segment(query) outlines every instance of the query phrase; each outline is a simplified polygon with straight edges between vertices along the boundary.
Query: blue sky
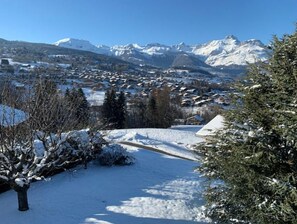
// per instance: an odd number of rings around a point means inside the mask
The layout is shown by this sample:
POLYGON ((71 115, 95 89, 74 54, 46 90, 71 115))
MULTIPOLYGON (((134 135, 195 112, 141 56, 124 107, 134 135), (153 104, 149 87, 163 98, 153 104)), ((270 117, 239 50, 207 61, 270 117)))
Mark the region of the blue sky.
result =
POLYGON ((11 40, 20 40, 34 42, 52 43, 60 39, 70 37, 88 40, 92 43, 109 45, 134 43, 145 44, 149 43, 176 44, 182 42, 189 44, 203 43, 215 39, 221 39, 228 35, 232 34, 243 40, 254 38, 259 39, 265 43, 269 43, 274 35, 281 36, 286 33, 294 32, 297 19, 297 0, 0 0, 0 38, 11 40))

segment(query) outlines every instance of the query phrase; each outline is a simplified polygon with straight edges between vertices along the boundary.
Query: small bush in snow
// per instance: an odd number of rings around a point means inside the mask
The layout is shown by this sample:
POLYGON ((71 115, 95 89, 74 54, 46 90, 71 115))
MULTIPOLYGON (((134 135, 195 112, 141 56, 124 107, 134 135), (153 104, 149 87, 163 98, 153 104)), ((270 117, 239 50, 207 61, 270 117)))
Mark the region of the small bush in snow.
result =
POLYGON ((124 149, 121 145, 115 144, 111 144, 102 148, 102 152, 101 153, 98 157, 98 161, 100 165, 106 166, 119 165, 130 165, 134 163, 134 157, 124 149))

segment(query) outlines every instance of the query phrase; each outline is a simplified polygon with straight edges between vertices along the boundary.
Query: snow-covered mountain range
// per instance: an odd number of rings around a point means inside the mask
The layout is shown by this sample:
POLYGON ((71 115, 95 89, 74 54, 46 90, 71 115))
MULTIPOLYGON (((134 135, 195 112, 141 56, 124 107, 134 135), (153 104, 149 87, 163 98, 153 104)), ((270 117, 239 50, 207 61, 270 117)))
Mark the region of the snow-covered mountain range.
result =
POLYGON ((148 44, 144 46, 141 46, 137 44, 117 45, 110 47, 103 45, 98 45, 96 46, 85 40, 80 40, 71 38, 67 38, 56 42, 54 45, 69 48, 94 52, 100 54, 115 56, 127 61, 139 64, 148 64, 162 67, 179 66, 183 65, 192 66, 213 66, 217 67, 224 66, 231 66, 235 65, 240 66, 244 66, 248 63, 254 63, 258 61, 264 61, 268 59, 269 55, 269 50, 261 41, 253 39, 241 42, 234 36, 230 35, 220 40, 214 40, 204 44, 190 45, 186 45, 185 43, 169 46, 156 43, 148 44))

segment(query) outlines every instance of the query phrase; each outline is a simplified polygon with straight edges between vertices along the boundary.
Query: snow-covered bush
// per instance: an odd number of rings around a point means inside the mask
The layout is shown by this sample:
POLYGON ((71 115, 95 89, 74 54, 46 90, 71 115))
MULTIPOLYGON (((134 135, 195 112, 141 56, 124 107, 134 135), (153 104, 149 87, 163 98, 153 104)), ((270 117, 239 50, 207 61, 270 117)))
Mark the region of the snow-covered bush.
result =
POLYGON ((66 168, 70 167, 79 163, 83 163, 86 168, 87 162, 95 158, 97 154, 101 152, 102 147, 105 143, 102 136, 99 132, 90 132, 87 128, 82 130, 77 130, 64 133, 57 135, 53 134, 50 136, 45 136, 44 133, 40 132, 36 135, 36 139, 34 142, 34 149, 37 159, 41 160, 48 157, 46 152, 54 152, 56 159, 54 159, 55 162, 51 168, 51 170, 59 168, 66 168))
POLYGON ((103 147, 102 150, 101 154, 99 154, 98 158, 97 156, 99 164, 103 166, 122 165, 129 165, 133 164, 135 160, 133 156, 124 149, 121 145, 115 144, 111 144, 103 147))

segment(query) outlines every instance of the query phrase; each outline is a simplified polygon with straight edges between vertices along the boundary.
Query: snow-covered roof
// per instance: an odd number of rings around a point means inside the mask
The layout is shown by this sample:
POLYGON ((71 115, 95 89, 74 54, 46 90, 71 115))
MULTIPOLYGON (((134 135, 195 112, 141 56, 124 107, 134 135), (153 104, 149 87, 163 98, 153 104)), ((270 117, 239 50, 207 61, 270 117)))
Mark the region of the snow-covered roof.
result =
POLYGON ((8 127, 9 126, 13 126, 18 124, 21 123, 27 119, 27 117, 26 113, 20 110, 1 104, 0 105, 0 126, 8 127))
POLYGON ((224 126, 224 117, 222 115, 218 115, 214 118, 208 123, 199 130, 196 134, 197 136, 204 137, 210 136, 215 134, 215 132, 223 128, 224 126))

